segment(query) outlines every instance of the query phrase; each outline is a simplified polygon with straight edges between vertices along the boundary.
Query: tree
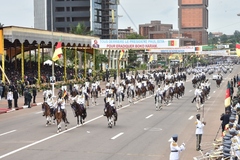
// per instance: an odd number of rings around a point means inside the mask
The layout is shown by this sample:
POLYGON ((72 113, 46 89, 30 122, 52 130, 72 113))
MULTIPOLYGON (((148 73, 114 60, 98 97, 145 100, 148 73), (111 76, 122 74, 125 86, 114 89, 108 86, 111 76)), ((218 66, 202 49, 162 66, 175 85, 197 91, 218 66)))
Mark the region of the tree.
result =
POLYGON ((102 63, 108 63, 108 58, 103 54, 97 54, 96 52, 96 56, 95 60, 96 58, 95 65, 96 70, 101 69, 102 70, 102 63), (100 68, 99 64, 101 64, 101 68, 100 68))
POLYGON ((137 62, 137 54, 134 52, 135 51, 130 49, 129 51, 129 55, 128 60, 129 65, 134 66, 138 65, 137 64, 136 60, 137 62))
POLYGON ((81 23, 77 23, 79 24, 75 27, 71 27, 71 31, 70 32, 74 34, 83 35, 92 35, 93 33, 94 32, 90 31, 91 30, 84 25, 86 24, 84 24, 80 22, 81 23))
POLYGON ((220 36, 221 43, 227 43, 228 39, 227 35, 226 34, 222 34, 224 35, 220 36))

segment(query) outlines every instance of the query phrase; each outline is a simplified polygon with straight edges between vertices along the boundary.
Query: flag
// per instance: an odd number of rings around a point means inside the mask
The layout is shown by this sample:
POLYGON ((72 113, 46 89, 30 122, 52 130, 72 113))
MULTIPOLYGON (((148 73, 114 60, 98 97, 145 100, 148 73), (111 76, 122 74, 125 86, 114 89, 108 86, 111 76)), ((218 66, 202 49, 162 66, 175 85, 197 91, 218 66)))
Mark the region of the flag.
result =
POLYGON ((61 58, 62 54, 63 54, 62 49, 62 44, 61 39, 57 44, 56 48, 53 55, 52 60, 55 61, 61 58))
POLYGON ((62 97, 64 98, 67 94, 66 90, 64 90, 64 93, 62 97))
POLYGON ((225 107, 226 107, 230 106, 231 102, 230 91, 230 85, 229 81, 228 81, 226 93, 225 98, 225 107))
POLYGON ((0 29, 0 54, 4 54, 4 40, 3 29, 0 29))
POLYGON ((121 50, 119 58, 120 61, 121 59, 122 58, 124 54, 124 50, 121 50))
POLYGON ((240 56, 240 44, 236 44, 236 53, 239 58, 240 56))
POLYGON ((153 60, 153 56, 154 55, 150 54, 149 61, 150 64, 153 60))
POLYGON ((114 22, 114 10, 110 11, 112 12, 112 22, 114 22))
POLYGON ((168 42, 168 46, 177 46, 177 41, 175 40, 169 40, 168 42))

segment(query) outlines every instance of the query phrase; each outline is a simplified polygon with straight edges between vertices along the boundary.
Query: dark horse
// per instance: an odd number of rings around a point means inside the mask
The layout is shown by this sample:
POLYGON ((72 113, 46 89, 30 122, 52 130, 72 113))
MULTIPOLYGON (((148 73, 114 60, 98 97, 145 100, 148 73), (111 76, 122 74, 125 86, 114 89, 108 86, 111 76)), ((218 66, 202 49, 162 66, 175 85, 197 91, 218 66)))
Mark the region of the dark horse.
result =
MULTIPOLYGON (((53 119, 53 109, 51 109, 49 105, 45 102, 42 104, 42 109, 44 113, 43 115, 46 117, 47 123, 46 121, 46 125, 47 127, 50 123, 51 125, 51 123, 53 119)), ((54 124, 54 121, 53 122, 54 124)))
POLYGON ((118 115, 116 110, 115 108, 115 112, 113 107, 108 104, 110 103, 106 103, 106 115, 108 123, 108 127, 111 128, 112 128, 113 124, 114 124, 115 127, 118 115))
POLYGON ((217 79, 216 81, 216 85, 218 89, 219 88, 221 83, 221 79, 217 79))
POLYGON ((78 127, 80 122, 83 126, 84 121, 87 116, 87 114, 86 109, 85 109, 83 104, 80 104, 76 102, 74 102, 71 104, 71 108, 74 110, 75 116, 76 118, 77 116, 77 125, 78 127))
POLYGON ((61 130, 61 121, 63 120, 65 124, 65 129, 67 129, 67 123, 66 116, 63 112, 61 108, 61 104, 59 103, 58 102, 57 107, 55 111, 55 116, 57 123, 57 132, 58 134, 61 130))

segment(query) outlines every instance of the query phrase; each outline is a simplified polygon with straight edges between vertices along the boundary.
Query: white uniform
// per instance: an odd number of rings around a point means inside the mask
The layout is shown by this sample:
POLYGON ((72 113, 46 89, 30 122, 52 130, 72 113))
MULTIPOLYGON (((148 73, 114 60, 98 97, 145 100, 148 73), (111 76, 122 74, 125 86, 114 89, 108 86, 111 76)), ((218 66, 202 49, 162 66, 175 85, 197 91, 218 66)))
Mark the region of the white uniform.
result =
POLYGON ((196 96, 200 96, 202 91, 200 89, 196 89, 194 93, 195 95, 196 96))
POLYGON ((201 121, 197 119, 195 123, 196 125, 196 129, 195 134, 203 134, 203 127, 205 126, 201 121))
POLYGON ((185 146, 182 144, 181 146, 177 146, 179 145, 174 141, 173 140, 170 144, 170 149, 171 153, 170 151, 170 156, 169 160, 179 160, 179 153, 184 150, 185 150, 185 146))
POLYGON ((53 97, 48 98, 50 97, 48 97, 46 100, 46 102, 50 107, 51 108, 55 107, 54 106, 54 101, 53 97))

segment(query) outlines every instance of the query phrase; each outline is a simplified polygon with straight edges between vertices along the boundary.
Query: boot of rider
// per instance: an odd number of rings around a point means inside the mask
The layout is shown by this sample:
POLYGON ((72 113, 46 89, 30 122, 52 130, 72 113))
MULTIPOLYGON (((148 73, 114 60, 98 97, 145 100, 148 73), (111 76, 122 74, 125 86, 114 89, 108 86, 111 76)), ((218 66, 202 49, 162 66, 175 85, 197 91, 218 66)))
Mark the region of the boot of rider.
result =
POLYGON ((133 97, 131 98, 134 98, 134 91, 132 89, 132 95, 133 97))
POLYGON ((156 105, 156 101, 157 95, 155 95, 155 103, 156 105))
POLYGON ((196 97, 194 97, 192 101, 192 104, 196 99, 196 97))
POLYGON ((122 93, 121 92, 122 96, 122 101, 124 101, 124 94, 122 93))

